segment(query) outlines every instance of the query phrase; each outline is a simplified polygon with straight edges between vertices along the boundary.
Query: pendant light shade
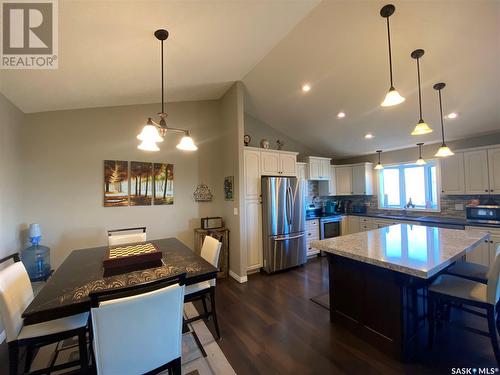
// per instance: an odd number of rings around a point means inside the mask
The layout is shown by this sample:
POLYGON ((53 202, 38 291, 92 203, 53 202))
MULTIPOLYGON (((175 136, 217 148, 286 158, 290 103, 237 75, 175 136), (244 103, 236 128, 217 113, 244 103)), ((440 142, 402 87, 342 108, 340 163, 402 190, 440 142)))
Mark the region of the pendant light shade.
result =
POLYGON ((384 167, 381 163, 381 156, 382 150, 378 150, 376 151, 378 154, 378 162, 376 166, 373 168, 376 170, 380 170, 384 169, 384 167))
POLYGON ((189 135, 189 133, 186 133, 186 135, 182 137, 181 141, 179 143, 176 147, 177 147, 177 149, 185 151, 195 151, 198 149, 193 140, 189 135))
POLYGON ((442 135, 442 144, 435 155, 437 157, 445 157, 455 155, 445 143, 444 128, 444 120, 443 116, 442 99, 441 91, 446 85, 447 84, 440 82, 442 83, 437 83, 432 87, 439 92, 438 93, 440 112, 441 127, 442 135))
POLYGON ((424 49, 418 49, 411 52, 411 57, 416 60, 417 72, 418 91, 419 97, 419 120, 417 124, 411 134, 413 136, 422 135, 430 133, 433 131, 429 126, 423 119, 422 112, 422 100, 421 89, 420 66, 420 62, 419 64, 420 59, 424 54, 424 49))
POLYGON ((428 163, 422 158, 422 147, 424 143, 417 143, 417 145, 419 148, 419 157, 417 161, 416 160, 416 165, 424 165, 428 163))
POLYGON ((395 5, 389 4, 381 8, 380 13, 381 16, 386 19, 387 27, 388 44, 389 60, 390 83, 390 87, 389 91, 386 95, 384 100, 381 104, 381 106, 386 107, 393 106, 401 103, 405 101, 405 98, 400 95, 398 91, 394 87, 393 81, 392 60, 391 42, 390 33, 390 26, 389 17, 393 14, 395 10, 395 5))
POLYGON ((145 151, 159 151, 158 142, 163 142, 163 137, 169 132, 167 131, 184 133, 185 135, 176 147, 181 150, 192 151, 197 150, 197 146, 194 143, 193 139, 189 136, 189 132, 184 129, 169 128, 166 122, 167 114, 165 111, 165 90, 164 83, 165 79, 164 64, 164 43, 167 39, 169 35, 168 31, 164 29, 159 29, 154 32, 154 36, 161 42, 161 111, 159 114, 159 123, 157 123, 150 118, 149 117, 147 123, 143 128, 141 132, 136 138, 142 141, 138 148, 145 151))

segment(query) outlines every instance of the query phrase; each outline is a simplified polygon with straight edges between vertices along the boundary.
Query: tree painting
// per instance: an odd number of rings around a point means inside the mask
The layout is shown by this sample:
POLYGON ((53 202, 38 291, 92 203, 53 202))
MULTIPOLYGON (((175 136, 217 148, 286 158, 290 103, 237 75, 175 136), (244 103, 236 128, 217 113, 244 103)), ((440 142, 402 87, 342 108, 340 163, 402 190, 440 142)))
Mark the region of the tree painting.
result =
POLYGON ((173 181, 174 177, 173 168, 173 164, 155 163, 154 166, 154 205, 171 205, 174 203, 173 190, 173 181))
POLYGON ((104 207, 124 206, 128 206, 129 202, 128 197, 128 161, 104 160, 104 207))
POLYGON ((131 161, 130 178, 130 204, 134 206, 152 205, 153 189, 153 163, 131 161))

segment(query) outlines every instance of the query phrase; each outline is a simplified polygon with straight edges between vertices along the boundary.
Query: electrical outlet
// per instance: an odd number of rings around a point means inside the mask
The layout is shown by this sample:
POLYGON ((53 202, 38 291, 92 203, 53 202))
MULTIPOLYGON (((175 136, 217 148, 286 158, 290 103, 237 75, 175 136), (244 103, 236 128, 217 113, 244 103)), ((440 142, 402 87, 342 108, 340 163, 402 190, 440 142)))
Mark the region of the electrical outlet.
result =
POLYGON ((235 207, 234 206, 233 211, 234 216, 238 216, 238 209, 239 208, 235 207))
POLYGON ((464 209, 464 204, 455 204, 455 210, 458 211, 463 211, 464 209))

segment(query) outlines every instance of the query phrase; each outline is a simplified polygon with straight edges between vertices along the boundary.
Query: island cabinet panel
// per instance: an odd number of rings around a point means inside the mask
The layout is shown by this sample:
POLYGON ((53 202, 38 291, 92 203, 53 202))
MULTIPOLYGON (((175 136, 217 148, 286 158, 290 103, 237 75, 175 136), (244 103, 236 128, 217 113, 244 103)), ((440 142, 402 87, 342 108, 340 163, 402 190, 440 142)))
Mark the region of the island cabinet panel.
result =
POLYGON ((418 331, 421 327, 421 320, 424 313, 423 304, 417 292, 423 285, 422 280, 390 270, 385 269, 332 254, 327 254, 329 264, 330 284, 330 321, 343 326, 385 352, 390 353, 399 359, 408 359, 418 344, 418 331))

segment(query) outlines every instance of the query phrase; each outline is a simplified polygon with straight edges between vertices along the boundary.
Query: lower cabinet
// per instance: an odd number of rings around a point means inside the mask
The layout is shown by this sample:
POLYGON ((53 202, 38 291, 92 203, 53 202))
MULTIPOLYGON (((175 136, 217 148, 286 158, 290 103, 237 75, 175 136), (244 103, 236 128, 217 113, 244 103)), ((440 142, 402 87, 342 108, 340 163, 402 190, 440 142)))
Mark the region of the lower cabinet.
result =
POLYGON ((479 246, 475 249, 466 255, 466 259, 468 262, 475 263, 487 266, 490 266, 493 262, 496 255, 497 249, 500 244, 500 230, 483 227, 473 227, 467 226, 466 230, 485 232, 490 233, 490 239, 485 241, 479 246))
POLYGON ((315 219, 313 220, 306 220, 306 246, 307 256, 313 256, 319 253, 319 250, 316 249, 311 246, 311 242, 320 239, 319 224, 319 219, 315 219))
POLYGON ((261 203, 257 200, 247 200, 245 203, 245 242, 247 253, 247 271, 259 270, 262 266, 263 262, 262 239, 262 216, 261 203))

